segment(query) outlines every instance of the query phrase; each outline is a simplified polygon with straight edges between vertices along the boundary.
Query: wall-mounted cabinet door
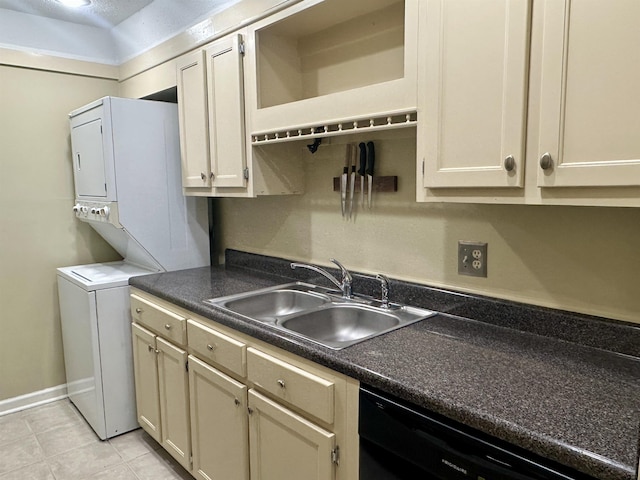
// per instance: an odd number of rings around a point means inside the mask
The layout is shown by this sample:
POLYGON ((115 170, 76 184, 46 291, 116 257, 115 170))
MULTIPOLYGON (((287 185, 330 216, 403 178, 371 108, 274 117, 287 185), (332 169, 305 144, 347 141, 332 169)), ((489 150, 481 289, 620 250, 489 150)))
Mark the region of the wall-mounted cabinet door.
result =
POLYGON ((189 373, 193 462, 193 475, 200 480, 220 479, 229 480, 249 480, 248 429, 247 400, 247 387, 194 357, 189 356, 189 373))
POLYGON ((160 402, 159 397, 157 361, 156 335, 134 323, 132 327, 133 349, 133 359, 138 421, 142 428, 157 442, 161 442, 160 402))
POLYGON ((429 188, 448 187, 523 187, 525 136, 531 0, 425 0, 420 6, 419 91, 418 161, 423 161, 424 186, 429 188))
POLYGON ((332 460, 332 453, 335 448, 335 434, 321 428, 255 391, 249 390, 250 424, 250 468, 252 480, 332 480, 335 476, 335 466, 332 460))
POLYGON ((604 186, 639 186, 640 181, 640 3, 636 0, 545 0, 544 8, 543 50, 540 101, 540 138, 538 148, 538 167, 537 183, 539 187, 604 186))
POLYGON ((214 43, 205 50, 207 74, 208 122, 211 162, 213 175, 212 187, 244 187, 246 183, 245 175, 246 159, 244 100, 243 57, 242 36, 232 35, 214 43))
POLYGON ((162 430, 161 443, 166 450, 187 470, 191 470, 191 442, 189 408, 189 391, 187 367, 187 352, 158 337, 157 337, 159 392, 162 430))
POLYGON ((196 187, 211 187, 211 172, 208 133, 208 121, 206 83, 206 70, 204 52, 200 51, 180 57, 177 62, 177 78, 179 123, 183 187, 187 188, 196 187))

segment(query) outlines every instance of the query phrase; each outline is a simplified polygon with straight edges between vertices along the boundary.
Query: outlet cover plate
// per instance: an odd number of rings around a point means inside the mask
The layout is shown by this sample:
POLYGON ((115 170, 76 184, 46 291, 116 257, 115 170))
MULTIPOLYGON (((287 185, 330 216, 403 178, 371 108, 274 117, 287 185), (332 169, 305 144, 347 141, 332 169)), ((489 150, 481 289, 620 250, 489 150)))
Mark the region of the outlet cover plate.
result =
POLYGON ((458 244, 458 274, 479 277, 487 277, 487 250, 488 244, 483 242, 459 241, 458 244))

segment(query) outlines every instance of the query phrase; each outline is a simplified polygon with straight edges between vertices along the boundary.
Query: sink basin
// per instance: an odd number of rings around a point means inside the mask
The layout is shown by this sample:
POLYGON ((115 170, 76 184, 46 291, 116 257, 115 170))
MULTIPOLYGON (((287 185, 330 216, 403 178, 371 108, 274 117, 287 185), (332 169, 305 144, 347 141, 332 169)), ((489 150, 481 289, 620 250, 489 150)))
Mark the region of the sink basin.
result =
POLYGON ((326 294, 330 290, 299 282, 291 283, 229 296, 205 300, 205 303, 216 305, 225 309, 252 319, 272 323, 279 319, 289 315, 314 309, 331 302, 331 300, 326 294))
POLYGON ((312 339, 328 346, 343 346, 390 329, 399 325, 400 321, 396 316, 366 307, 357 305, 333 305, 328 307, 296 315, 279 322, 279 325, 286 329, 312 339))
POLYGON ((228 300, 222 306, 230 310, 245 316, 264 321, 274 321, 278 318, 284 317, 299 312, 306 311, 316 308, 329 302, 328 298, 320 296, 316 294, 292 289, 278 289, 240 298, 228 300))
POLYGON ((205 302, 254 320, 269 324, 275 328, 293 335, 299 336, 333 349, 340 349, 426 318, 436 313, 428 310, 393 304, 390 308, 381 308, 377 300, 367 297, 344 299, 338 292, 314 285, 297 282, 225 297, 210 299, 205 302))

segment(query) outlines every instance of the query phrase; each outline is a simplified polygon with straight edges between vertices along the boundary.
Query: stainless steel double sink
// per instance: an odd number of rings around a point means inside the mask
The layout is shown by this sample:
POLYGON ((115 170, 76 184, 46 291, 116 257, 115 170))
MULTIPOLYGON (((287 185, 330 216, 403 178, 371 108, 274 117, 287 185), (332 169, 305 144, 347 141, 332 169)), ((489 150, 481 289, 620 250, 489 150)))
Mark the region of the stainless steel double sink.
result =
POLYGON ((429 310, 391 303, 390 308, 383 308, 378 301, 367 297, 344 298, 338 292, 311 284, 296 282, 225 297, 210 299, 205 302, 254 320, 268 324, 276 328, 307 339, 333 349, 340 349, 424 319, 436 313, 429 310))

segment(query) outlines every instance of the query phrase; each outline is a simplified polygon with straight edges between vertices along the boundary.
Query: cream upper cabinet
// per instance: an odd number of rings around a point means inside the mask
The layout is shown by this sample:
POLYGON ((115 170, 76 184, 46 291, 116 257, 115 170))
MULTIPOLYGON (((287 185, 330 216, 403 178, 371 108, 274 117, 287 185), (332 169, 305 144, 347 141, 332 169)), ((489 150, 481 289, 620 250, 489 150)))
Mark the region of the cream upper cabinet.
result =
POLYGON ((243 43, 241 35, 235 34, 215 42, 205 50, 207 75, 208 119, 209 139, 212 170, 212 187, 244 187, 246 183, 245 173, 246 163, 243 67, 243 43))
POLYGON ((540 88, 540 135, 538 145, 538 163, 537 185, 541 187, 640 186, 640 3, 636 0, 544 0, 544 31, 542 39, 542 78, 540 88))
POLYGON ((428 188, 481 186, 490 187, 522 187, 524 175, 525 132, 530 13, 530 0, 425 0, 421 5, 419 96, 418 143, 424 165, 424 186, 428 188))
POLYGON ((304 185, 303 175, 302 146, 290 145, 277 145, 270 149, 251 148, 246 128, 248 114, 245 103, 245 76, 250 75, 252 64, 245 70, 245 50, 250 52, 252 42, 246 41, 246 31, 242 31, 219 39, 192 53, 184 55, 176 61, 184 195, 219 197, 254 197, 260 195, 280 195, 301 193, 304 185))
POLYGON ((257 392, 251 389, 249 393, 250 423, 250 462, 251 480, 334 480, 335 465, 332 458, 332 453, 335 449, 335 434, 321 428, 257 392))
POLYGON ((640 28, 640 2, 633 0, 543 0, 534 2, 523 0, 426 0, 421 6, 421 50, 419 73, 419 111, 417 171, 417 201, 623 206, 640 206, 640 28), (512 70, 509 66, 516 57, 520 58, 512 70))
POLYGON ((344 121, 344 125, 351 125, 354 120, 362 120, 368 125, 369 116, 416 112, 416 80, 417 20, 418 0, 305 0, 248 27, 247 94, 248 109, 251 113, 250 134, 258 142, 265 138, 281 140, 289 135, 297 136, 299 129, 304 131, 331 123, 344 121))
POLYGON ((205 56, 203 51, 198 51, 179 58, 177 62, 177 81, 179 122, 183 187, 187 188, 198 187, 211 187, 211 173, 212 175, 209 151, 205 56))
POLYGON ((192 188, 203 188, 232 187, 245 188, 247 183, 245 123, 244 114, 243 51, 242 35, 234 34, 212 43, 205 49, 180 57, 177 62, 177 77, 183 184, 187 195, 192 188))

